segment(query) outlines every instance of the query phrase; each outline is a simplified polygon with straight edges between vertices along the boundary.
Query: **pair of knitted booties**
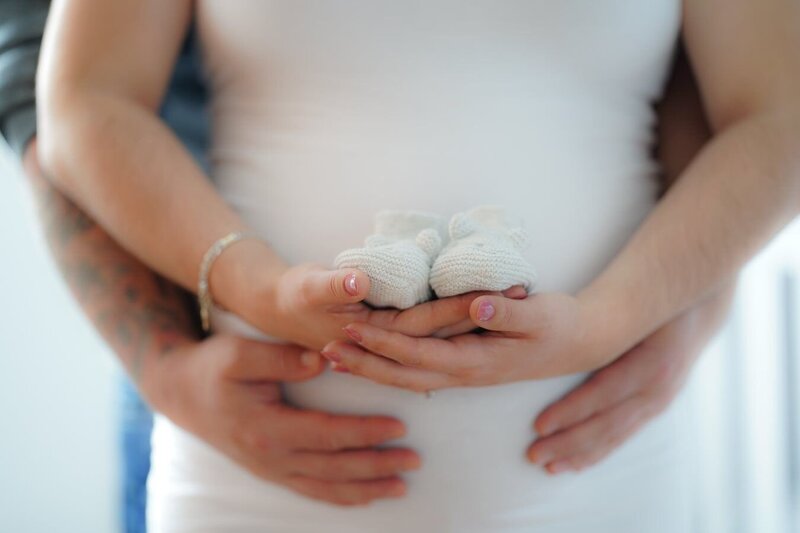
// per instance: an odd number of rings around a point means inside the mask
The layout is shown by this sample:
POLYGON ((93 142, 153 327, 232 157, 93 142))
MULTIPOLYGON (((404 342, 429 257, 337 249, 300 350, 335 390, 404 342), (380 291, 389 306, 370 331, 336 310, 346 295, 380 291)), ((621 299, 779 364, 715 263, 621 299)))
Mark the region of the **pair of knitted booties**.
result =
POLYGON ((430 299, 435 295, 442 298, 478 290, 501 291, 520 284, 531 294, 536 278, 535 271, 520 253, 528 246, 528 238, 520 220, 512 217, 501 206, 487 205, 456 214, 448 221, 440 215, 418 211, 384 210, 376 214, 374 233, 365 239, 365 247, 346 250, 337 255, 334 261, 335 268, 357 268, 367 273, 371 282, 370 291, 365 301, 375 307, 390 307, 406 309, 430 299))

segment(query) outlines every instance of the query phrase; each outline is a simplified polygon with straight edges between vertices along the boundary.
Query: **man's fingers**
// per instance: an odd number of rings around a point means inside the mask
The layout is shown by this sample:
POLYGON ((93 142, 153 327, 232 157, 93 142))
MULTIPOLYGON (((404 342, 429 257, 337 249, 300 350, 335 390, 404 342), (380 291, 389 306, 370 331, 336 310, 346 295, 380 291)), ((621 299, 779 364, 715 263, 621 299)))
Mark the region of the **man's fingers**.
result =
POLYGON ((651 373, 655 373, 652 366, 658 362, 652 357, 657 355, 640 345, 632 349, 609 365, 599 370, 583 383, 542 411, 534 420, 534 428, 540 436, 547 436, 584 420, 619 403, 640 391, 645 391, 652 387, 651 373))
POLYGON ((396 477, 378 480, 339 482, 324 481, 302 476, 292 476, 286 480, 287 486, 299 493, 312 498, 329 502, 338 505, 348 506, 365 505, 376 499, 385 498, 397 498, 406 495, 406 486, 402 479, 396 477))
POLYGON ((349 268, 336 270, 310 270, 304 273, 300 285, 301 294, 305 302, 313 306, 344 304, 359 302, 368 296, 370 285, 370 280, 366 273, 356 269, 349 268))
POLYGON ((538 439, 528 449, 527 456, 530 461, 543 466, 547 465, 549 472, 556 473, 568 467, 577 468, 589 465, 588 460, 593 458, 595 462, 606 456, 628 438, 654 411, 648 409, 646 399, 638 396, 629 399, 610 409, 599 413, 585 421, 550 436, 538 439))
POLYGON ((301 381, 316 377, 325 367, 325 361, 317 352, 304 349, 295 345, 273 343, 241 338, 229 337, 224 340, 230 344, 229 353, 231 358, 228 364, 226 373, 227 377, 241 381, 301 381))
POLYGON ((374 480, 395 476, 405 471, 418 469, 421 465, 421 461, 418 455, 410 449, 393 448, 389 449, 378 449, 356 450, 336 452, 298 452, 291 454, 287 461, 291 473, 318 480, 330 481, 374 480))
POLYGON ((405 310, 375 310, 371 312, 367 322, 377 327, 411 336, 421 337, 428 336, 437 330, 457 323, 469 318, 469 307, 473 299, 483 293, 468 293, 462 295, 425 302, 405 310))
POLYGON ((335 415, 318 411, 295 409, 282 404, 271 406, 272 440, 279 441, 281 447, 301 451, 337 451, 356 448, 369 448, 403 436, 406 430, 402 422, 394 418, 383 416, 361 416, 335 415))

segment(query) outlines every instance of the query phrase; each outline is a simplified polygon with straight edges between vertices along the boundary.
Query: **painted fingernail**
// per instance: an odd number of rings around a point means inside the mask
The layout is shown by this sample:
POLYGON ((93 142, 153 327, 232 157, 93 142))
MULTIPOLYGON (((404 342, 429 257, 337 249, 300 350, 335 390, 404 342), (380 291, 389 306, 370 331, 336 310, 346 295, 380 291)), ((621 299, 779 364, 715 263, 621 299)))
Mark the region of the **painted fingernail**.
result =
POLYGON ((568 461, 558 461, 547 466, 547 470, 552 474, 557 474, 565 471, 570 469, 570 465, 568 461))
POLYGON ((313 368, 319 365, 319 353, 311 351, 307 351, 302 354, 300 359, 301 363, 304 367, 313 368))
POLYGON ((347 336, 356 342, 360 343, 363 339, 361 335, 355 330, 349 327, 344 327, 343 330, 347 336))
POLYGON ((346 292, 352 296, 358 295, 358 289, 356 277, 355 273, 349 273, 344 279, 344 287, 346 292))
POLYGON ((332 370, 337 372, 344 373, 350 373, 350 372, 345 366, 338 362, 334 362, 331 366, 332 370))
POLYGON ((477 314, 478 320, 482 321, 486 321, 492 318, 495 313, 495 309, 493 305, 488 301, 482 301, 479 305, 477 314))
POLYGON ((341 357, 339 353, 328 351, 320 351, 321 355, 330 361, 334 362, 335 363, 341 362, 341 357))

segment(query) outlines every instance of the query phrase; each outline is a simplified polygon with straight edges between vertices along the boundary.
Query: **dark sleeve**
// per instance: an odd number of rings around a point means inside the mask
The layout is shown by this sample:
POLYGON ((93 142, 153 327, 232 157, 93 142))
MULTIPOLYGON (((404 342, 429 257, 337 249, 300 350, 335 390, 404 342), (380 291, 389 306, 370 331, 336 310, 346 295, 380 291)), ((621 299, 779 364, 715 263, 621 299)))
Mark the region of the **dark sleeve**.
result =
POLYGON ((35 90, 35 78, 40 46, 50 2, 46 0, 0 0, 0 135, 21 158, 25 147, 36 131, 35 90))

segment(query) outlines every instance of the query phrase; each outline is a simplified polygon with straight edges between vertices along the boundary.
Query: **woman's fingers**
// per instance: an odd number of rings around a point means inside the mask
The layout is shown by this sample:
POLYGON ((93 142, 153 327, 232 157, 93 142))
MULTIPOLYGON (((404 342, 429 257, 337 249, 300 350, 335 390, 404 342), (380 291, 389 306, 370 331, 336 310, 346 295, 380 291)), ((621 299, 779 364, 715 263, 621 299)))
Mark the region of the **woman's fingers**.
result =
POLYGON ((421 461, 418 455, 411 450, 398 448, 386 449, 374 449, 350 450, 330 453, 310 452, 300 452, 292 453, 286 460, 290 473, 297 474, 314 479, 326 481, 347 481, 380 479, 395 476, 403 472, 419 469, 421 465, 421 461))
POLYGON ((330 502, 339 505, 365 505, 376 499, 383 498, 397 498, 406 495, 406 486, 402 479, 396 477, 377 480, 338 482, 324 481, 297 475, 289 477, 286 481, 286 485, 297 492, 311 498, 330 502))
POLYGON ((471 318, 466 318, 457 323, 440 329, 431 333, 432 337, 444 339, 474 331, 478 331, 471 318))
POLYGON ((652 412, 648 406, 648 398, 635 396, 614 407, 553 435, 537 440, 528 448, 527 457, 532 462, 546 467, 548 472, 555 473, 569 469, 581 469, 597 462, 615 449, 640 427, 643 422, 650 418, 652 412))
POLYGON ((393 360, 371 353, 351 344, 339 341, 335 341, 325 346, 321 353, 332 362, 333 370, 344 371, 361 376, 376 382, 416 392, 424 392, 443 388, 452 385, 451 378, 446 374, 405 366, 393 360))
POLYGON ((454 343, 448 340, 427 337, 423 338, 414 337, 391 331, 387 331, 361 322, 354 322, 343 328, 347 336, 367 351, 386 357, 406 366, 446 373, 454 373, 464 366, 470 364, 473 354, 458 349, 454 343))

